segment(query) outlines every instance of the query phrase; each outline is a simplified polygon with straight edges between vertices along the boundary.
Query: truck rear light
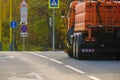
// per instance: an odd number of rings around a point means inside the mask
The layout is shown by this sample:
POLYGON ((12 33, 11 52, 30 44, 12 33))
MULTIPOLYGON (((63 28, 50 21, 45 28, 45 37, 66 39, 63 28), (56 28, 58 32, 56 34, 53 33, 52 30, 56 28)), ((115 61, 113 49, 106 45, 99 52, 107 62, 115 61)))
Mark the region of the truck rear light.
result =
POLYGON ((95 52, 94 48, 93 50, 92 48, 92 52, 95 52))
POLYGON ((88 49, 85 49, 85 52, 88 52, 88 49))
POLYGON ((95 42, 96 40, 96 38, 95 37, 89 38, 88 37, 84 39, 86 40, 84 41, 89 42, 95 42))
POLYGON ((81 52, 86 53, 91 52, 95 52, 95 50, 93 49, 81 49, 81 52))
POLYGON ((96 40, 96 38, 94 37, 90 39, 92 40, 90 41, 95 42, 96 40))
POLYGON ((83 49, 80 50, 84 53, 86 51, 83 49))
POLYGON ((91 40, 91 38, 86 37, 85 40, 86 42, 90 42, 91 40))
POLYGON ((90 48, 88 52, 92 52, 90 48))

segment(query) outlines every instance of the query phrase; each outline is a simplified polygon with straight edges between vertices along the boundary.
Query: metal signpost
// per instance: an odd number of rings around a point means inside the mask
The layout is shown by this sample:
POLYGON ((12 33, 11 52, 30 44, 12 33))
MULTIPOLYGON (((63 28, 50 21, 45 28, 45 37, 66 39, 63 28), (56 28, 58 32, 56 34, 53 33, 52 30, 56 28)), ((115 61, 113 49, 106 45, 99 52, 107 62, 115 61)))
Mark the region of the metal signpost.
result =
MULTIPOLYGON (((10 39, 9 50, 12 51, 13 51, 13 41, 12 38, 13 40, 13 35, 11 25, 10 26, 10 39)), ((12 16, 13 18, 12 13, 13 13, 12 6, 13 8, 12 3, 13 5, 12 0, 9 0, 10 2, 9 1, 10 5, 10 25, 12 21, 12 16)))
POLYGON ((0 0, 0 51, 2 51, 2 0, 0 0))
POLYGON ((20 6, 21 17, 20 18, 20 24, 23 25, 27 25, 27 17, 28 7, 26 1, 27 0, 23 0, 20 6))
POLYGON ((21 20, 20 18, 20 24, 22 25, 21 30, 23 32, 20 33, 20 37, 24 38, 23 39, 23 51, 25 51, 25 37, 29 36, 28 35, 27 31, 26 33, 27 29, 27 25, 26 27, 27 23, 27 17, 28 7, 26 1, 27 0, 23 0, 20 6, 21 18, 20 16, 21 20))
POLYGON ((49 8, 53 9, 53 42, 52 46, 53 48, 53 52, 55 49, 55 9, 58 8, 59 8, 59 0, 49 0, 49 8))
POLYGON ((29 36, 27 35, 29 34, 25 31, 27 31, 27 28, 24 24, 21 28, 22 33, 21 31, 20 36, 21 37, 23 38, 23 51, 25 51, 25 37, 29 36))
POLYGON ((14 52, 15 49, 15 38, 14 34, 15 34, 14 30, 17 26, 17 22, 16 21, 12 21, 10 24, 10 25, 13 30, 13 47, 12 45, 13 49, 14 52))

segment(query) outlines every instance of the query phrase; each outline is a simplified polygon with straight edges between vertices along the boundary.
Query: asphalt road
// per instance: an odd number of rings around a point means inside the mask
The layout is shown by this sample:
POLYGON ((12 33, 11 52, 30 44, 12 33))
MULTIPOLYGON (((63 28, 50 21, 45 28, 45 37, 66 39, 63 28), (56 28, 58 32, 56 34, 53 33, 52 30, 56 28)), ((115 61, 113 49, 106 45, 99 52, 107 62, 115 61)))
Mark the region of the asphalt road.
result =
POLYGON ((97 59, 89 60, 76 60, 68 57, 65 53, 61 51, 57 52, 53 52, 49 51, 50 52, 0 52, 0 80, 120 80, 120 61, 118 60, 110 59, 106 59, 95 60, 97 59))

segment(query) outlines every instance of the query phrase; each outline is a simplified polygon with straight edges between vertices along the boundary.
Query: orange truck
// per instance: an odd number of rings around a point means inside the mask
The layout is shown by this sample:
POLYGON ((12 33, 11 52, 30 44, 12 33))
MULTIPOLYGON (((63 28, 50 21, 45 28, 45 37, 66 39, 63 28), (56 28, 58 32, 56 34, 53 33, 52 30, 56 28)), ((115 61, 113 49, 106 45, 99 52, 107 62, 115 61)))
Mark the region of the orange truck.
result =
POLYGON ((78 59, 90 57, 102 56, 107 57, 113 57, 120 58, 120 1, 114 0, 116 1, 110 0, 92 0, 80 2, 79 0, 76 0, 71 2, 68 14, 68 25, 67 40, 68 44, 67 45, 67 52, 69 57, 72 57, 78 59))

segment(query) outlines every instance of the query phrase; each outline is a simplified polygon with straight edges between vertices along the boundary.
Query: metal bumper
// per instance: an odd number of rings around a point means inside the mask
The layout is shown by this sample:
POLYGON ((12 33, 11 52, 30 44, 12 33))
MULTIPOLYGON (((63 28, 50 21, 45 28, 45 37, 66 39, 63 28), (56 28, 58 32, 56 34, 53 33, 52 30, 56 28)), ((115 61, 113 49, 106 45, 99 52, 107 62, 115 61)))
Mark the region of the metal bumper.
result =
POLYGON ((109 57, 120 57, 120 49, 112 48, 113 49, 109 48, 100 48, 102 49, 98 48, 93 48, 95 49, 81 49, 80 51, 82 54, 83 55, 98 56, 109 57))

